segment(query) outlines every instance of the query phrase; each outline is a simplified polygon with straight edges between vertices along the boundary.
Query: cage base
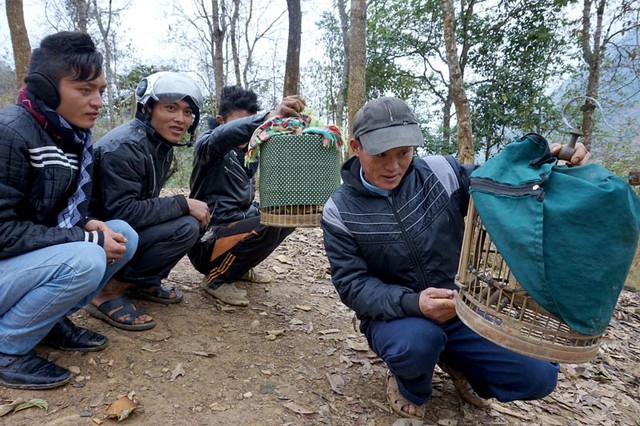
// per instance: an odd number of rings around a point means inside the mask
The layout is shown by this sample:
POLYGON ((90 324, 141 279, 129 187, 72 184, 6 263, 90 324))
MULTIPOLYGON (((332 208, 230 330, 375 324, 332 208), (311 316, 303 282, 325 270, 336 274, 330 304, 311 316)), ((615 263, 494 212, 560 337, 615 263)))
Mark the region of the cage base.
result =
POLYGON ((562 363, 581 363, 588 362, 597 356, 601 336, 588 336, 569 330, 546 329, 544 323, 557 323, 556 319, 549 316, 545 317, 540 311, 536 311, 537 323, 529 323, 499 312, 490 306, 480 303, 468 294, 463 289, 458 296, 456 303, 456 311, 459 317, 467 326, 480 335, 497 344, 520 354, 548 361, 562 363))

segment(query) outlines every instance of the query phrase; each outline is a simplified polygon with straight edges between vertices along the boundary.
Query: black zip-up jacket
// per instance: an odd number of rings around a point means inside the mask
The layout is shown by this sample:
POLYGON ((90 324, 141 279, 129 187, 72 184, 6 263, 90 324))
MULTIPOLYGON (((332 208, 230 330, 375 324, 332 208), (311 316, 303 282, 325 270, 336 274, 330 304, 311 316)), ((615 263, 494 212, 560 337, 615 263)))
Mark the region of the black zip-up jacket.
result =
POLYGON ((343 185, 330 197, 323 209, 322 225, 326 252, 330 263, 332 279, 343 303, 353 309, 365 328, 369 320, 387 320, 409 316, 421 316, 418 304, 419 292, 429 287, 455 289, 454 279, 457 271, 468 199, 469 175, 474 167, 462 165, 452 157, 432 156, 420 158, 415 157, 398 187, 387 197, 373 193, 364 187, 360 179, 360 162, 356 156, 342 166, 343 185))
POLYGON ((244 158, 247 148, 241 146, 248 143, 253 133, 265 120, 268 112, 237 119, 208 131, 199 138, 195 146, 193 169, 190 181, 191 192, 190 197, 207 202, 211 213, 211 224, 224 224, 259 215, 258 206, 254 203, 255 191, 253 179, 258 166, 257 162, 244 167, 244 158))
MULTIPOLYGON (((79 172, 77 159, 71 162, 68 157, 49 136, 38 122, 22 106, 12 105, 0 111, 0 259, 16 256, 38 249, 69 242, 88 241, 101 245, 103 241, 102 231, 84 232, 85 219, 71 228, 57 228, 57 215, 66 206, 68 198, 75 191, 79 172)), ((81 216, 85 216, 87 212, 81 211, 81 216)))
POLYGON ((149 134, 146 126, 136 118, 113 129, 101 138, 95 145, 94 187, 91 208, 92 214, 104 220, 120 219, 125 221, 136 230, 190 214, 189 207, 183 195, 159 197, 160 191, 170 176, 170 170, 173 158, 173 145, 149 134))

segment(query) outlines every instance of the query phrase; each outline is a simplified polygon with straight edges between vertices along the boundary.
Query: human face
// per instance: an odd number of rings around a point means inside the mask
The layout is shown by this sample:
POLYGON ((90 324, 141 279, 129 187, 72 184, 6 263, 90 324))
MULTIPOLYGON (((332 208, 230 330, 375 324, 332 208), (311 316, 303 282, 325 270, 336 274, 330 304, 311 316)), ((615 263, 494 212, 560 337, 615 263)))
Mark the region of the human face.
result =
MULTIPOLYGON (((253 113, 247 110, 241 109, 237 109, 228 113, 226 119, 220 115, 216 115, 216 121, 220 124, 225 124, 235 120, 253 115, 253 113)), ((248 141, 247 143, 240 145, 239 148, 244 149, 248 145, 248 141)))
POLYGON ((192 109, 188 102, 183 100, 175 101, 161 100, 155 103, 151 112, 151 117, 150 124, 157 133, 169 142, 175 144, 180 143, 191 125, 193 121, 193 114, 192 109))
POLYGON ((225 124, 237 119, 247 117, 253 115, 250 111, 241 109, 237 109, 239 110, 234 110, 228 113, 226 119, 219 115, 216 116, 216 121, 220 124, 225 124))
POLYGON ((104 75, 101 73, 96 79, 87 81, 75 80, 71 77, 64 77, 59 81, 60 105, 56 108, 56 112, 72 125, 79 128, 85 129, 89 129, 93 127, 98 117, 99 110, 103 105, 102 96, 105 90, 106 86, 104 75))
POLYGON ((350 145, 355 155, 359 158, 365 180, 372 185, 385 190, 392 190, 397 187, 410 165, 413 157, 413 147, 400 147, 392 149, 377 155, 368 155, 362 145, 355 139, 351 139, 350 145))

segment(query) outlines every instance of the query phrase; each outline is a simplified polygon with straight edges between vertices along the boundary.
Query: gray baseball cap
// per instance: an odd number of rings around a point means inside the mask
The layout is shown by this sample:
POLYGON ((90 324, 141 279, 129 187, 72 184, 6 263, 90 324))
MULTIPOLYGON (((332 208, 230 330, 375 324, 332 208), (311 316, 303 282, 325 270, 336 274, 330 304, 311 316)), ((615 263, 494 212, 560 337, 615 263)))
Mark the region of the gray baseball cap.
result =
POLYGON ((393 97, 382 97, 366 103, 356 114, 353 127, 353 136, 360 140, 367 154, 372 155, 377 155, 394 148, 412 146, 421 146, 425 142, 422 133, 410 108, 403 100, 393 97))

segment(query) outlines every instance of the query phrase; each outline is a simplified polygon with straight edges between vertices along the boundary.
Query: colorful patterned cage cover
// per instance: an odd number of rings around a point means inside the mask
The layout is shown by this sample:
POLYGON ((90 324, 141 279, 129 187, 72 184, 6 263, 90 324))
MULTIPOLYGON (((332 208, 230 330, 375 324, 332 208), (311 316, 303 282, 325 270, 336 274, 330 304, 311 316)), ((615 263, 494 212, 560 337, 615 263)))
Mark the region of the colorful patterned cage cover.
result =
POLYGON ((310 227, 319 226, 322 212, 322 207, 329 197, 340 185, 340 152, 337 148, 323 146, 323 137, 317 134, 284 134, 274 136, 260 146, 259 166, 260 170, 259 189, 261 223, 269 226, 288 227, 310 227))

